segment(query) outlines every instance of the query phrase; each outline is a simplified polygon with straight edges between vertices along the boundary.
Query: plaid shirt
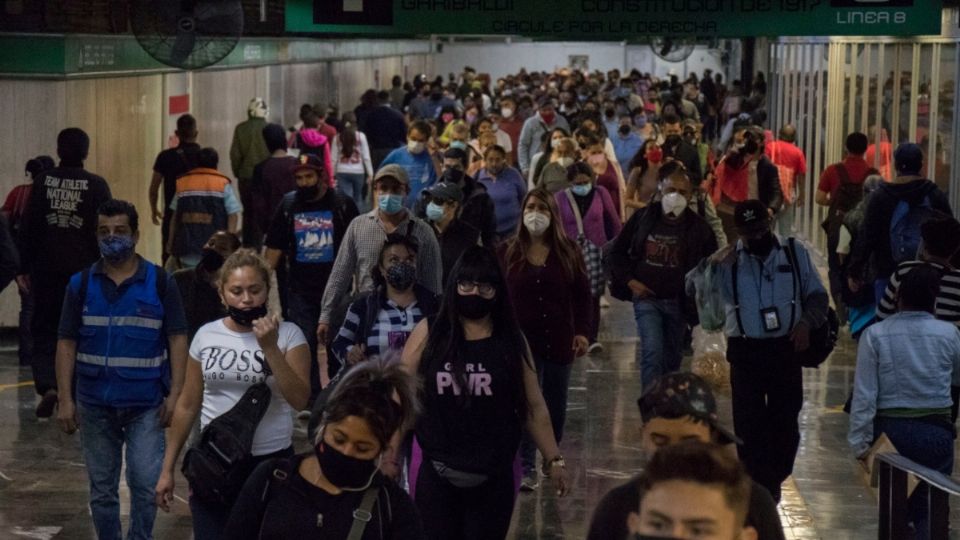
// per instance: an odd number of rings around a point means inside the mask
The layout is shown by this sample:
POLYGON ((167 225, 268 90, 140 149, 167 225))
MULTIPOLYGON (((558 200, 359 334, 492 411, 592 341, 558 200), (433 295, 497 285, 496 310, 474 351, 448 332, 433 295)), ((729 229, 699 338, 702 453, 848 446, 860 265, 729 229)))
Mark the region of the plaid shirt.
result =
MULTIPOLYGON (((374 324, 367 334, 365 354, 367 358, 384 355, 394 354, 398 360, 408 337, 416 325, 424 317, 416 301, 404 309, 389 299, 384 299, 380 304, 380 309, 374 324)), ((350 305, 343 324, 331 347, 335 356, 340 362, 341 366, 346 365, 346 355, 356 344, 356 338, 364 313, 365 301, 358 301, 350 305)))
MULTIPOLYGON (((355 218, 348 227, 342 242, 323 296, 319 323, 329 323, 332 309, 351 291, 351 285, 356 283, 356 292, 373 291, 374 285, 370 272, 378 263, 378 257, 387 236, 378 208, 355 218)), ((417 267, 418 283, 435 293, 442 293, 442 264, 439 246, 431 226, 407 212, 406 218, 400 223, 395 232, 406 233, 409 222, 413 223, 411 234, 418 240, 417 267)))

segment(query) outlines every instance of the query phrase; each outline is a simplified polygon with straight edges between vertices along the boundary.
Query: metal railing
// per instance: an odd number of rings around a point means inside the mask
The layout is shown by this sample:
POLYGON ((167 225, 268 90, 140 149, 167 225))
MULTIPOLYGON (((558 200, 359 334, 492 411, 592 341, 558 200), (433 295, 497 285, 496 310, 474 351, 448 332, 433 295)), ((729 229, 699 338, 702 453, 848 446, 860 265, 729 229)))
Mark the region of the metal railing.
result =
POLYGON ((908 477, 913 476, 923 485, 928 486, 928 537, 932 540, 947 540, 949 536, 949 507, 948 500, 950 496, 960 497, 960 483, 946 475, 918 464, 898 454, 884 453, 876 455, 876 459, 879 464, 879 540, 901 540, 909 537, 907 521, 908 477))

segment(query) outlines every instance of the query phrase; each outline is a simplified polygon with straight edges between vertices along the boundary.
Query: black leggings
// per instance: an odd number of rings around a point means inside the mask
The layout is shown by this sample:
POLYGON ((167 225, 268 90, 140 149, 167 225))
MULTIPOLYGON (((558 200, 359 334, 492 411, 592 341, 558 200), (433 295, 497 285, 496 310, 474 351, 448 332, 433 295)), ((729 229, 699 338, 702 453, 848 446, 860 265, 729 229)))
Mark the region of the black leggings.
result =
POLYGON ((457 488, 439 475, 430 460, 424 456, 417 479, 415 502, 422 520, 427 540, 447 540, 451 539, 472 540, 502 540, 506 537, 511 521, 515 496, 512 466, 504 467, 503 472, 489 477, 487 481, 475 488, 457 488))

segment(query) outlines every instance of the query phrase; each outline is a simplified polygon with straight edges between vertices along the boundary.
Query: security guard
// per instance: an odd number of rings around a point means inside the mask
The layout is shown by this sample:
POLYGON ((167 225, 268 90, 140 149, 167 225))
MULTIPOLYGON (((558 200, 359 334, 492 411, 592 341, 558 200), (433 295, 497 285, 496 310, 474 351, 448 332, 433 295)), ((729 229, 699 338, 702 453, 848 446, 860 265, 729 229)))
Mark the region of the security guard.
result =
POLYGON ((187 324, 175 281, 160 268, 135 254, 139 221, 135 207, 126 201, 108 200, 98 208, 97 238, 102 258, 93 266, 72 276, 67 287, 59 330, 56 365, 59 399, 58 424, 68 435, 81 428, 81 444, 90 482, 90 509, 99 540, 122 538, 118 486, 126 445, 127 479, 131 497, 129 538, 150 538, 156 513, 154 489, 159 476, 164 450, 164 429, 169 423, 184 380, 187 352, 187 324))
POLYGON ((771 221, 767 206, 757 200, 746 200, 735 207, 734 221, 740 240, 717 253, 713 259, 720 262, 720 271, 716 273, 724 300, 726 318, 724 331, 728 339, 727 357, 731 367, 732 404, 735 432, 743 441, 738 451, 752 478, 769 490, 775 500, 780 501, 781 483, 791 474, 800 439, 798 416, 803 403, 802 368, 794 353, 808 349, 811 329, 816 328, 827 319, 828 296, 808 253, 801 243, 782 240, 771 232, 771 221), (796 257, 789 257, 788 248, 793 245, 796 257))

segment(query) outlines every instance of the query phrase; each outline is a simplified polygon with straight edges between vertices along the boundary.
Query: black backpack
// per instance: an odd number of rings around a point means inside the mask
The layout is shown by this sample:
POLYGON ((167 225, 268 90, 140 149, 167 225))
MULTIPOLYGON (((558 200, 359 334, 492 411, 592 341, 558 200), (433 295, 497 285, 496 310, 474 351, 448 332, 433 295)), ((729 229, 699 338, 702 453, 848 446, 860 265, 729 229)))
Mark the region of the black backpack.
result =
MULTIPOLYGON (((258 424, 265 414, 271 401, 271 390, 264 381, 249 387, 237 403, 227 412, 213 419, 201 433, 199 443, 187 451, 183 461, 182 472, 189 482, 193 495, 205 502, 228 507, 233 503, 253 469, 255 464, 251 454, 251 448, 258 424)), ((264 363, 264 377, 271 375, 269 369, 264 363)))

